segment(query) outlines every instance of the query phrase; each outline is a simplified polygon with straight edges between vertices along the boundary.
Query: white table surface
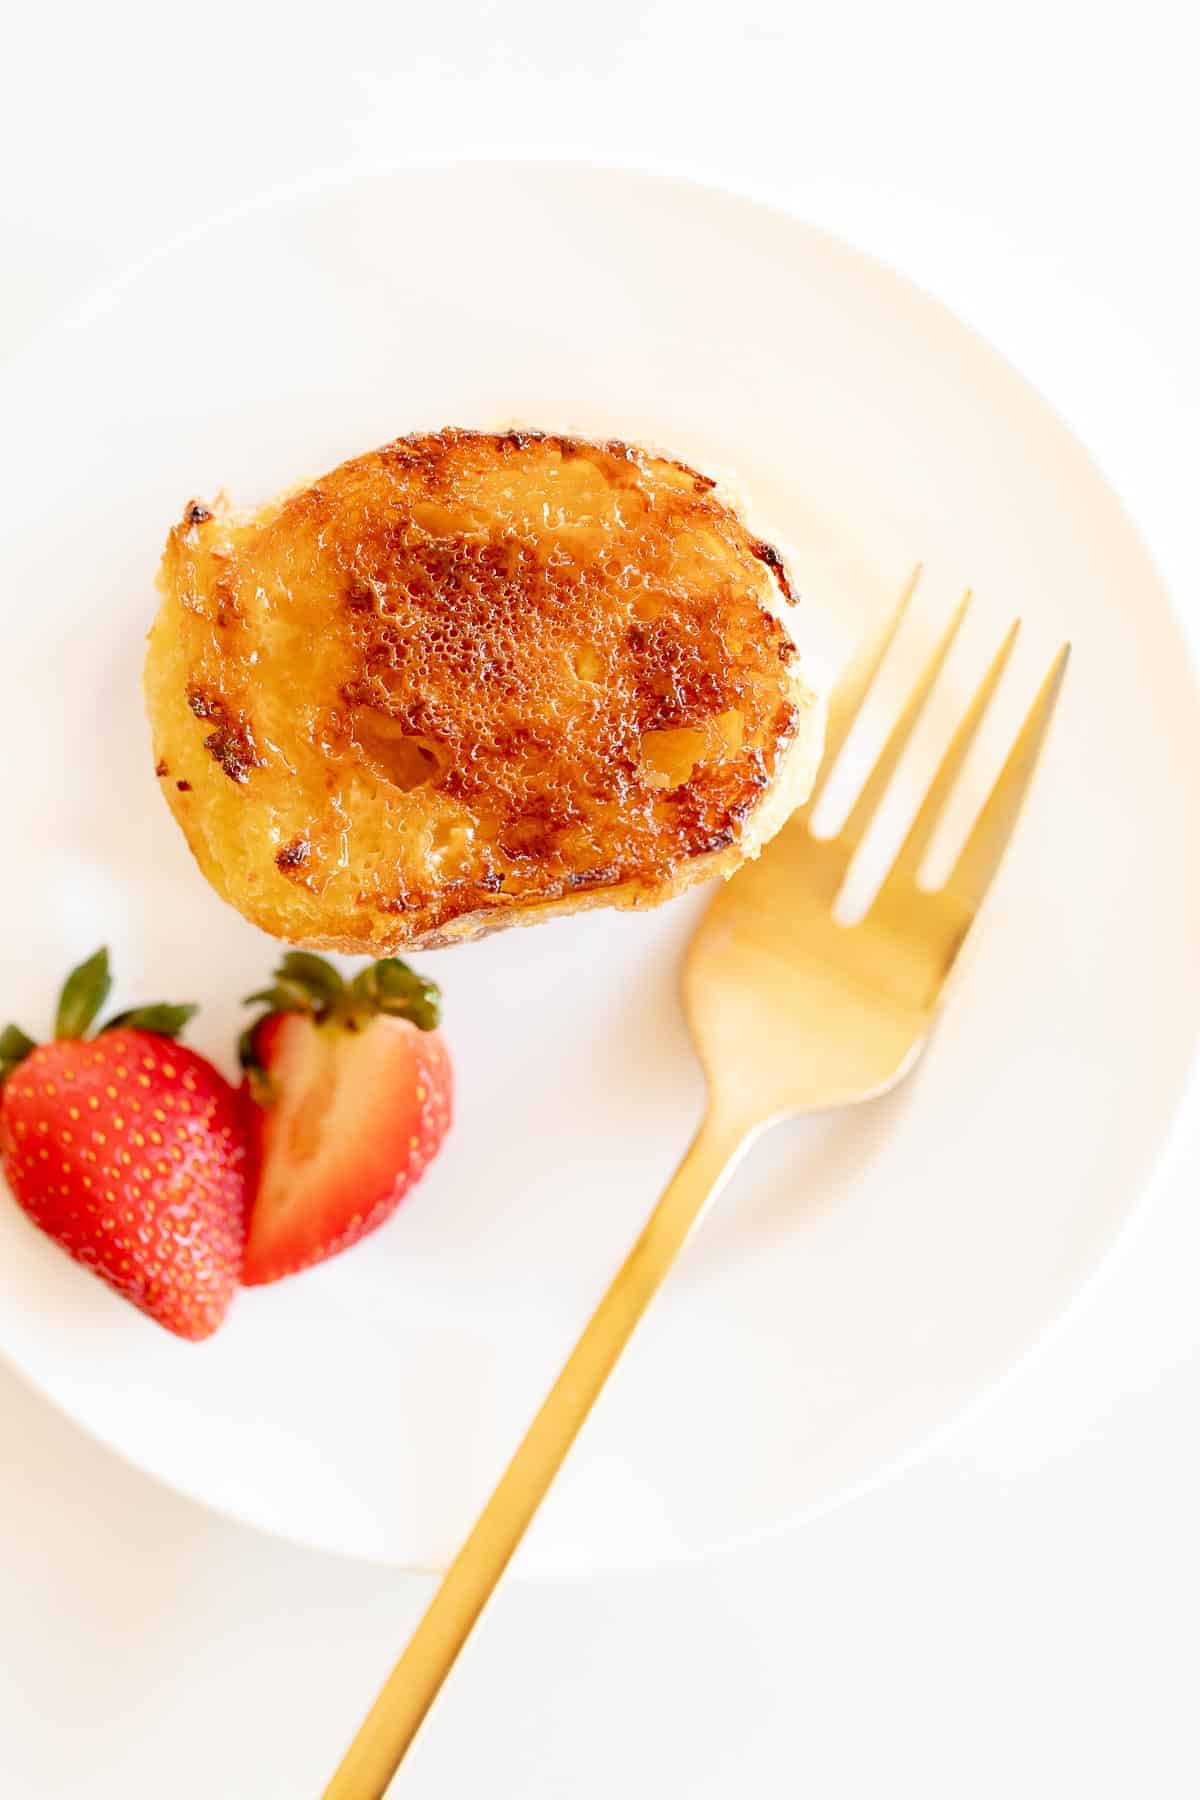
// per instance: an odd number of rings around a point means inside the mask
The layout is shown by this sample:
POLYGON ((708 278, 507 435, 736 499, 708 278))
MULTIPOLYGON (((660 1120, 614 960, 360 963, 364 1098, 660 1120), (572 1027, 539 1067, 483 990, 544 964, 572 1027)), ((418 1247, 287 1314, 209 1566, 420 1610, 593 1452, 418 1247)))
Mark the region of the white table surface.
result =
MULTIPOLYGON (((1055 402, 1129 500, 1199 638, 1195 503, 1200 429, 1194 60, 1174 22, 1185 9, 1151 0, 1127 11, 1061 4, 757 5, 704 16, 693 0, 582 8, 548 0, 284 9, 212 0, 201 10, 116 5, 23 9, 5 33, 0 354, 13 353, 54 311, 190 222, 296 177, 434 152, 529 152, 653 163, 773 196, 904 269, 983 330, 1055 402)), ((644 1800, 665 1796, 945 1797, 1192 1796, 1200 1791, 1197 1672, 1200 1368, 1199 1092, 1194 1094, 1140 1222, 1094 1288, 1038 1355, 905 1473, 860 1501, 757 1547, 649 1577, 503 1592, 395 1790, 430 1800, 469 1795, 644 1800)), ((0 1365, 0 1789, 8 1800, 291 1800, 315 1795, 429 1594, 429 1582, 270 1543, 166 1492, 91 1443, 0 1365)))

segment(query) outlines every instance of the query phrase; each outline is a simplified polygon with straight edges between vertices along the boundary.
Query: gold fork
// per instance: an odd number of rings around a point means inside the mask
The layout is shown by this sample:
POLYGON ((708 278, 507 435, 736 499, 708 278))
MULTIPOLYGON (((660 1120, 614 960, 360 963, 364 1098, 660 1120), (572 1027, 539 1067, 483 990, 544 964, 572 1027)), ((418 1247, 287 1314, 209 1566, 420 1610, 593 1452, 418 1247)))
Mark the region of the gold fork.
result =
POLYGON ((928 1037, 948 976, 1008 844, 1061 688, 1069 645, 1054 661, 945 885, 933 892, 918 886, 917 874, 947 798, 1011 652, 1017 627, 1011 627, 959 725, 900 849, 867 915, 852 927, 835 922, 833 905, 963 619, 965 597, 918 679, 839 833, 824 840, 813 835, 809 820, 916 586, 919 571, 853 659, 831 698, 824 762, 813 795, 764 851, 719 890, 690 943, 684 970, 684 1001, 708 1082, 708 1111, 691 1147, 589 1323, 325 1791, 325 1800, 380 1800, 633 1332, 708 1204, 757 1132, 786 1116, 879 1096, 910 1071, 928 1037))

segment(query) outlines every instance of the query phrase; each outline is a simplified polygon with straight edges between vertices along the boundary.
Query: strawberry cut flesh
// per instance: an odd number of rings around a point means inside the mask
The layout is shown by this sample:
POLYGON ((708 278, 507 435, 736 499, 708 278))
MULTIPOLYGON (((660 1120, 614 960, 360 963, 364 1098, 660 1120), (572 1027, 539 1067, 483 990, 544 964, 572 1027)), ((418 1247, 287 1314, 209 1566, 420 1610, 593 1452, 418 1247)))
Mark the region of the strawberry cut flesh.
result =
POLYGON ((242 1276, 247 1286, 267 1283, 323 1260, 351 1246, 387 1219, 438 1150, 450 1121, 451 1082, 449 1060, 439 1032, 422 1032, 405 1020, 377 1015, 353 1029, 336 1022, 320 1025, 304 1014, 274 1013, 255 1031, 255 1054, 269 1078, 272 1100, 255 1112, 256 1186, 242 1276))

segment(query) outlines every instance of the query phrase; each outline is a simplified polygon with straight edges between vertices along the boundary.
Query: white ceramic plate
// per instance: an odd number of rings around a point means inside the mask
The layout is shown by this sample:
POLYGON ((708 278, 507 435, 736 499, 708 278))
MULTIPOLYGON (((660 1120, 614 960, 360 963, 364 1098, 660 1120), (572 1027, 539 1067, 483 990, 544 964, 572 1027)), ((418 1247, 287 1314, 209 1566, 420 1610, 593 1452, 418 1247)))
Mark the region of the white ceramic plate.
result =
MULTIPOLYGON (((1198 1015, 1200 850, 1188 831, 1200 759, 1193 675, 1154 569, 1110 489, 1050 410, 998 357, 938 305, 872 262, 781 214, 698 187, 596 170, 468 165, 418 170, 292 197, 181 242, 36 346, 3 380, 5 502, 0 527, 0 732, 5 774, 2 1012, 37 1027, 68 961, 108 941, 121 996, 199 998, 206 1008, 191 1040, 229 1065, 238 996, 260 982, 274 948, 209 893, 156 791, 138 684, 161 540, 187 498, 223 487, 246 502, 412 427, 521 420, 652 440, 740 475, 759 518, 795 545, 803 631, 835 658, 923 557, 922 602, 891 670, 896 686, 968 580, 978 607, 912 758, 907 795, 1011 612, 1025 614, 1026 634, 948 834, 960 830, 1039 674, 1062 636, 1077 648, 1052 747, 967 980, 915 1079, 875 1107, 782 1128, 760 1145, 677 1272, 588 1429, 523 1554, 527 1571, 565 1572, 690 1554, 788 1520, 870 1478, 1013 1361, 1069 1296, 1132 1205, 1181 1088, 1198 1015)), ((317 1272, 240 1298, 225 1329, 202 1348, 175 1343, 74 1266, 6 1203, 0 1209, 0 1346, 82 1425, 167 1482, 267 1531, 369 1557, 435 1567, 451 1553, 695 1125, 702 1091, 676 1000, 676 966, 695 906, 684 901, 648 917, 589 915, 428 957, 442 985, 459 1079, 458 1127, 432 1172, 385 1232, 317 1272)))

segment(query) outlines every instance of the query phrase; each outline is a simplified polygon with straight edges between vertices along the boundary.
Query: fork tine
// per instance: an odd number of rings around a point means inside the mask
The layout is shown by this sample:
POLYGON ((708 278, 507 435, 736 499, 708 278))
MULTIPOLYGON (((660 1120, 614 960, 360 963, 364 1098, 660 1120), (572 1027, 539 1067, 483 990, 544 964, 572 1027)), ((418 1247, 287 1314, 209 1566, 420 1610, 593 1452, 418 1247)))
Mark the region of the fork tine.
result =
POLYGON ((804 817, 814 809, 823 791, 864 699, 896 633, 922 573, 922 565, 917 563, 898 599, 883 615, 853 656, 840 678, 830 697, 822 763, 810 797, 797 816, 804 817))
POLYGON ((1070 643, 1063 644, 1030 709, 1018 735, 946 883, 946 890, 973 913, 979 906, 995 874, 1011 836, 1057 702, 1070 652, 1070 643))
POLYGON ((921 714, 964 619, 971 600, 971 592, 966 590, 909 695, 904 707, 887 738, 836 840, 847 862, 860 844, 892 779, 896 767, 921 714))
POLYGON ((1015 619, 977 689, 950 742, 886 878, 885 886, 896 878, 908 884, 915 881, 930 841, 1011 654, 1019 631, 1020 621, 1015 619))

